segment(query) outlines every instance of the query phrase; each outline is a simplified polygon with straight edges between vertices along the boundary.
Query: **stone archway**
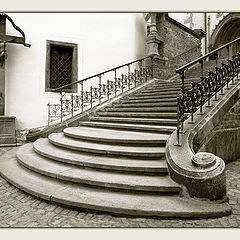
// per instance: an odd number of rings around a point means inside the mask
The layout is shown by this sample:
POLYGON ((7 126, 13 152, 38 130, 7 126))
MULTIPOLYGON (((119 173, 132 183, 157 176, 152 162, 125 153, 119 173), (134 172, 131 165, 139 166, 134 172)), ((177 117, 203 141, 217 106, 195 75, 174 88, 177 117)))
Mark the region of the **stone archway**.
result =
MULTIPOLYGON (((217 26, 214 30, 211 36, 209 44, 209 50, 211 51, 235 39, 239 37, 240 37, 240 13, 230 13, 222 19, 222 20, 217 26)), ((235 53, 238 47, 240 46, 235 46, 233 49, 233 53, 235 53)))

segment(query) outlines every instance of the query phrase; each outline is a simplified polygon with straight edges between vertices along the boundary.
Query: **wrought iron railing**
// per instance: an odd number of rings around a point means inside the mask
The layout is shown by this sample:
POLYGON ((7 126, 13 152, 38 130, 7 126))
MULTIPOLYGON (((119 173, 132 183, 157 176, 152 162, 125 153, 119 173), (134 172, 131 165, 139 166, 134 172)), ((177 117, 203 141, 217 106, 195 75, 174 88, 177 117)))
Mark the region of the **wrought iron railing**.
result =
POLYGON ((48 103, 48 126, 53 120, 58 120, 63 121, 64 117, 73 117, 75 113, 81 113, 87 110, 100 104, 105 101, 135 87, 145 82, 153 77, 153 56, 147 56, 111 69, 80 80, 60 87, 53 90, 55 92, 60 92, 60 99, 59 103, 52 104, 48 103), (80 90, 78 93, 70 94, 65 93, 63 89, 68 89, 74 85, 80 86, 80 90))
POLYGON ((181 91, 180 95, 177 98, 177 141, 176 145, 181 147, 180 140, 180 133, 184 133, 184 122, 187 118, 191 117, 190 122, 194 122, 194 113, 199 109, 199 114, 203 114, 203 106, 205 103, 210 106, 212 96, 216 101, 218 98, 218 94, 223 94, 225 87, 229 88, 229 84, 235 84, 235 76, 239 77, 240 59, 240 46, 239 48, 240 41, 240 37, 229 43, 224 45, 209 53, 191 62, 176 70, 177 73, 180 74, 182 82, 181 91), (191 87, 186 89, 185 85, 185 74, 188 69, 193 66, 199 64, 200 64, 200 79, 191 83, 191 87), (210 58, 214 58, 216 61, 215 71, 209 71, 204 77, 204 62, 210 59, 210 58), (223 58, 222 57, 223 61, 221 61, 220 54, 223 50, 227 55, 227 59, 223 58), (235 54, 232 53, 234 48, 235 54))

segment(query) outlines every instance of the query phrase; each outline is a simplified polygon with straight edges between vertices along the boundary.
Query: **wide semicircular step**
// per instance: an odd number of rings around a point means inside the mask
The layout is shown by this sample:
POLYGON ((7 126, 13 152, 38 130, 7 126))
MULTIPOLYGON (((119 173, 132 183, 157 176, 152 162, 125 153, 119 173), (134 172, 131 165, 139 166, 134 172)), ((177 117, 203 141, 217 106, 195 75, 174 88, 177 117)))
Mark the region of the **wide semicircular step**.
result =
POLYGON ((64 135, 70 137, 78 139, 94 141, 98 142, 117 143, 126 145, 127 144, 150 144, 153 146, 159 146, 162 144, 166 144, 167 141, 169 137, 169 134, 152 133, 140 132, 132 132, 120 130, 105 129, 90 127, 86 127, 82 126, 80 127, 73 127, 65 128, 63 131, 64 135))
POLYGON ((79 183, 96 186, 121 189, 140 191, 172 193, 177 193, 181 192, 181 187, 172 180, 171 180, 169 176, 164 174, 152 175, 145 175, 141 173, 131 173, 123 171, 116 171, 90 168, 54 161, 40 155, 35 152, 32 147, 32 144, 26 144, 18 149, 17 155, 18 161, 26 167, 38 173, 55 178, 63 180, 70 182, 74 182, 79 183))
POLYGON ((160 173, 167 173, 167 166, 165 160, 161 160, 139 159, 132 159, 116 156, 106 156, 97 154, 90 154, 60 147, 54 145, 49 142, 47 138, 41 138, 36 140, 33 144, 34 151, 43 156, 53 160, 71 164, 81 166, 91 167, 95 168, 116 170, 121 171, 141 172, 160 173))
POLYGON ((98 187, 90 187, 74 183, 70 183, 56 179, 51 178, 34 172, 24 167, 16 161, 16 149, 12 149, 4 154, 0 158, 0 165, 1 175, 8 181, 17 187, 26 192, 41 198, 61 204, 82 209, 83 208, 106 212, 136 216, 169 217, 200 217, 204 218, 225 216, 231 214, 231 207, 226 203, 212 203, 185 198, 173 195, 164 195, 129 192, 120 192, 98 187))
POLYGON ((111 155, 117 155, 133 157, 139 157, 150 158, 148 157, 156 158, 160 158, 164 156, 165 156, 165 147, 161 147, 141 146, 143 147, 135 146, 125 146, 117 145, 102 143, 98 143, 81 140, 76 139, 64 136, 64 134, 62 133, 53 133, 48 136, 49 140, 52 144, 70 149, 86 152, 88 152, 111 155))

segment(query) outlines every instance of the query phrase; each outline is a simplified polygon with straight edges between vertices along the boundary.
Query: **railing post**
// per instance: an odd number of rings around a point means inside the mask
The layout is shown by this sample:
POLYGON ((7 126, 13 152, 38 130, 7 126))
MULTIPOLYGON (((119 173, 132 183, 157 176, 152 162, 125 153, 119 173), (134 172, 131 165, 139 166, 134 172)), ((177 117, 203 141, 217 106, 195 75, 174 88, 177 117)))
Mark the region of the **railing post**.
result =
POLYGON ((71 96, 71 114, 73 118, 74 111, 73 98, 74 100, 73 95, 72 93, 71 96))
POLYGON ((107 80, 107 86, 106 84, 107 90, 106 88, 107 94, 107 100, 109 100, 109 83, 110 85, 109 80, 107 80))
POLYGON ((204 62, 203 64, 203 60, 202 60, 199 62, 201 66, 201 77, 203 77, 203 68, 204 70, 203 66, 204 62))
POLYGON ((83 112, 84 103, 83 102, 83 96, 84 92, 83 85, 83 80, 81 83, 81 104, 80 102, 81 106, 81 112, 83 112))
POLYGON ((128 64, 128 91, 130 88, 130 64, 128 64))
POLYGON ((93 91, 92 85, 90 88, 90 108, 92 108, 93 104, 92 89, 93 91))
POLYGON ((99 104, 101 104, 101 74, 98 76, 99 80, 99 104))
POLYGON ((124 78, 124 75, 122 73, 121 78, 121 90, 122 94, 124 90, 124 80, 123 82, 124 78))
POLYGON ((180 99, 181 98, 177 97, 177 144, 176 142, 175 146, 181 146, 180 143, 180 99))
POLYGON ((134 73, 134 87, 136 87, 137 83, 136 84, 137 74, 137 70, 135 68, 134 73))
POLYGON ((180 73, 182 81, 182 89, 184 89, 184 84, 185 74, 185 70, 182 70, 180 73))
POLYGON ((116 73, 116 69, 114 69, 114 75, 115 87, 114 92, 115 90, 115 97, 117 94, 117 83, 116 85, 117 78, 116 73))
POLYGON ((60 105, 61 109, 60 114, 61 115, 60 118, 61 123, 62 123, 63 117, 63 101, 62 88, 60 91, 60 105))
POLYGON ((50 103, 47 104, 48 108, 48 127, 50 124, 50 103))

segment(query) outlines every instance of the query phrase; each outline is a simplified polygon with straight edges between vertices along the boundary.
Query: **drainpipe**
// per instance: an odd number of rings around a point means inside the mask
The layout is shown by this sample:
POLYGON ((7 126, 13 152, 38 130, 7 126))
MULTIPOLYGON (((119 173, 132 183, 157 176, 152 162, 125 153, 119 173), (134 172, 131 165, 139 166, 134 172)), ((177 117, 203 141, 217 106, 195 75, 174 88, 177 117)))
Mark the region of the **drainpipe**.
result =
POLYGON ((206 55, 208 52, 208 48, 207 43, 208 45, 208 36, 207 21, 207 14, 208 13, 204 12, 204 30, 207 34, 207 35, 204 40, 205 40, 205 51, 204 49, 206 55))
POLYGON ((209 15, 207 19, 208 20, 207 23, 207 39, 209 45, 210 39, 210 23, 211 19, 209 15))

